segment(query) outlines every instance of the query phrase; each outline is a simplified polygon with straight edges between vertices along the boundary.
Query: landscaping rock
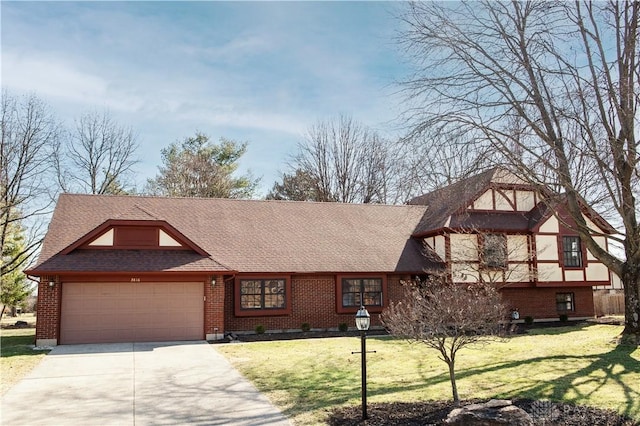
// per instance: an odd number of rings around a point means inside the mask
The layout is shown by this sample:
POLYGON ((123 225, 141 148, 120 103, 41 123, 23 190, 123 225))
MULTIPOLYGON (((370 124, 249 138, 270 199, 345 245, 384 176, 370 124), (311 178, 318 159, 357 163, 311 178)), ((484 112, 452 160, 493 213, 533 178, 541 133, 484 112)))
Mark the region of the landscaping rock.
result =
POLYGON ((507 400, 491 400, 485 403, 468 405, 451 411, 444 423, 453 426, 499 426, 503 425, 520 426, 533 426, 534 424, 530 415, 525 411, 513 405, 511 401, 507 400))

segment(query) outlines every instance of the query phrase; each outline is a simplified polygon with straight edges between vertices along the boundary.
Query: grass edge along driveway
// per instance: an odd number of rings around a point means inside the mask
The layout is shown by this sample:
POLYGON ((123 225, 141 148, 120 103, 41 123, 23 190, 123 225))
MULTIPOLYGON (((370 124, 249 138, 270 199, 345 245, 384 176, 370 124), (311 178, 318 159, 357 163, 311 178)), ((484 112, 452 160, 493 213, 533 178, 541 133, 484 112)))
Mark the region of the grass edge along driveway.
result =
POLYGON ((35 336, 35 328, 22 328, 18 329, 0 329, 0 395, 4 395, 11 387, 30 372, 44 357, 50 351, 38 350, 34 350, 33 347, 35 336))
MULTIPOLYGON (((556 401, 612 409, 640 422, 640 348, 617 345, 616 339, 623 327, 608 325, 582 325, 553 328, 531 329, 528 334, 515 336, 482 346, 460 350, 456 364, 459 391, 462 399, 481 398, 526 398, 556 401)), ((297 424, 323 424, 331 410, 340 405, 360 405, 360 355, 350 353, 359 350, 359 337, 240 343, 216 345, 217 349, 280 409, 297 424)), ((450 399, 451 393, 446 364, 437 358, 436 352, 416 343, 412 344, 386 336, 368 338, 368 350, 377 351, 367 356, 368 402, 407 402, 450 399)))

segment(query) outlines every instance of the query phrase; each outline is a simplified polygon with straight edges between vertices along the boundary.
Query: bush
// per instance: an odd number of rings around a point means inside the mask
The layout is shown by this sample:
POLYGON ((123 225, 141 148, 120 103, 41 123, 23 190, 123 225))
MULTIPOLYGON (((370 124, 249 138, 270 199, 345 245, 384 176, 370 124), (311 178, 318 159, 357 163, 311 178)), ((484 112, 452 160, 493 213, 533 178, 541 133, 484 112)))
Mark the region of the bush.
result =
POLYGON ((567 322, 568 320, 568 315, 566 314, 561 314, 559 317, 560 321, 563 322, 567 322))
POLYGON ((262 325, 257 325, 255 328, 255 332, 258 334, 264 334, 266 330, 264 326, 262 325))
POLYGON ((348 324, 346 323, 340 323, 338 327, 339 331, 344 332, 348 331, 348 324))
POLYGON ((525 324, 530 325, 532 325, 534 321, 534 318, 531 316, 526 316, 524 319, 525 324))
POLYGON ((303 332, 307 332, 311 330, 311 328, 310 324, 305 322, 301 325, 301 329, 303 332))

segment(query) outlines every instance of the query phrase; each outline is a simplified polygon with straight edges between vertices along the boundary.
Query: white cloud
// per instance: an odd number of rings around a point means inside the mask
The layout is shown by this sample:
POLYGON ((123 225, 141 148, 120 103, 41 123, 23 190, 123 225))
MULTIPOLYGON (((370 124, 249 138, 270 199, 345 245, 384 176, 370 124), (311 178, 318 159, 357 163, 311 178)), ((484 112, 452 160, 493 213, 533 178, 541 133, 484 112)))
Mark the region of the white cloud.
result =
POLYGON ((33 92, 46 99, 54 101, 58 100, 66 102, 84 104, 90 106, 102 106, 119 111, 133 111, 141 107, 141 99, 122 93, 113 93, 108 81, 101 77, 83 71, 71 63, 64 62, 61 58, 54 58, 40 52, 33 52, 18 54, 11 51, 3 50, 2 55, 3 85, 9 89, 21 92, 33 92))

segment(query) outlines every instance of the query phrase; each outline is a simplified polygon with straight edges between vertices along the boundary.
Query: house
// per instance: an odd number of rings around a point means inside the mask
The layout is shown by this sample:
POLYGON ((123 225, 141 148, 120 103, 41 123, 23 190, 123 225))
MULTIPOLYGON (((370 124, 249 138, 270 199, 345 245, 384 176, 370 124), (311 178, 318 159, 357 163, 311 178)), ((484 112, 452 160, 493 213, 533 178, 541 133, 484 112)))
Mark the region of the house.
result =
MULTIPOLYGON (((578 237, 568 228, 560 205, 555 213, 544 206, 536 189, 497 168, 399 206, 248 200, 79 195, 62 194, 58 201, 37 264, 26 273, 39 278, 36 340, 38 345, 105 342, 218 339, 228 332, 253 332, 259 325, 270 331, 299 330, 305 322, 315 329, 336 329, 342 324, 352 325, 355 312, 363 302, 372 315, 372 325, 379 325, 379 314, 389 303, 402 297, 402 282, 431 273, 445 273, 459 283, 488 280, 499 285, 510 306, 518 309, 522 317, 557 319, 560 314, 576 317, 593 317, 592 286, 611 285, 609 270, 587 253, 578 237)), ((589 209, 589 223, 606 235, 612 228, 589 209)), ((596 237, 606 247, 607 237, 596 237)))
MULTIPOLYGON (((558 319, 561 314, 571 318, 585 318, 594 316, 593 288, 612 288, 612 273, 588 251, 575 230, 576 224, 562 204, 562 197, 554 202, 549 191, 531 185, 503 169, 495 168, 436 191, 410 200, 408 204, 431 206, 412 235, 424 241, 427 248, 433 251, 444 263, 451 280, 458 283, 489 282, 500 288, 504 300, 521 319, 528 316, 540 321, 558 319)), ((615 229, 588 206, 583 206, 583 215, 598 244, 608 250, 610 245, 607 236, 615 233, 615 229)))

